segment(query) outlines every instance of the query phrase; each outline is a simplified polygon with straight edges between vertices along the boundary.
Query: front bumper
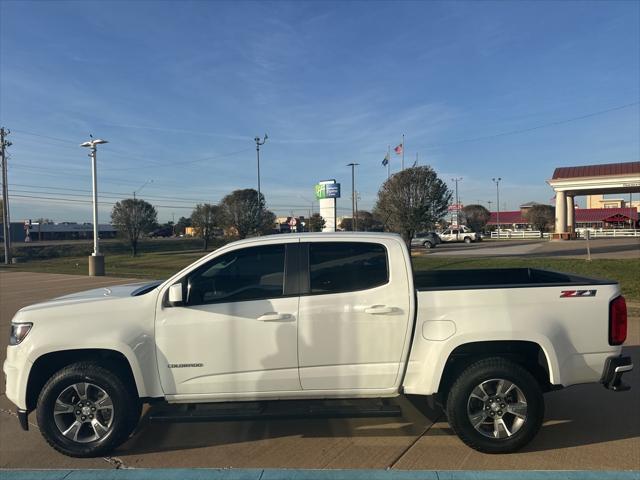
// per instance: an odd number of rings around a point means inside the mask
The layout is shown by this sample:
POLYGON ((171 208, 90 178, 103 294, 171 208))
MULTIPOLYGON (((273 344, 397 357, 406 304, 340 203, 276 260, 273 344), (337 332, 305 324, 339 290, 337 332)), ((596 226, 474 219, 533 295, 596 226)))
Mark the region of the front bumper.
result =
POLYGON ((23 409, 27 409, 26 400, 26 395, 27 383, 32 364, 23 357, 15 346, 7 347, 7 358, 3 365, 3 370, 5 378, 5 393, 7 398, 19 408, 23 409))
POLYGON ((620 356, 616 357, 609 357, 606 361, 601 382, 605 388, 615 391, 628 391, 631 387, 623 382, 622 381, 622 377, 624 374, 633 370, 633 364, 630 357, 626 356, 620 356))

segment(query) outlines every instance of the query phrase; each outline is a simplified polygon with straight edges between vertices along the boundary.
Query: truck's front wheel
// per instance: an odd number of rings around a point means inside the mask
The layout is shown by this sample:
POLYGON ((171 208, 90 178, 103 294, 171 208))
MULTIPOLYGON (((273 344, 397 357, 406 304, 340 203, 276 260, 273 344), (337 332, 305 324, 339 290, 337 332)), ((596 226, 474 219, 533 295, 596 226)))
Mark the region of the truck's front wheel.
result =
POLYGON ((449 393, 446 405, 448 420, 453 429, 466 444, 479 451, 487 453, 509 453, 520 449, 532 439, 541 427, 544 415, 544 403, 541 389, 535 378, 525 369, 519 365, 506 359, 497 357, 482 360, 469 366, 454 383, 449 393))
POLYGON ((90 362, 81 362, 66 367, 59 371, 46 383, 39 396, 37 408, 37 419, 42 435, 52 447, 64 454, 75 457, 92 457, 104 455, 124 442, 131 433, 140 413, 139 402, 131 390, 114 373, 98 364, 90 362))

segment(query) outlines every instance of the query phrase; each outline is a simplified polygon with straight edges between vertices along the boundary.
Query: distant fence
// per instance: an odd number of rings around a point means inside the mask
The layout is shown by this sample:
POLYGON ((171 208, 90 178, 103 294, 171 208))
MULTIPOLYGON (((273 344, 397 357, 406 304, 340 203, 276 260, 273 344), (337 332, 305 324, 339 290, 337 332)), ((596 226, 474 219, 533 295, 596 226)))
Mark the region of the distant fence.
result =
POLYGON ((640 230, 636 229, 577 229, 576 232, 578 237, 585 238, 586 234, 586 231, 589 231, 590 238, 605 237, 611 238, 614 237, 640 237, 640 230))
MULTIPOLYGON (((585 238, 587 230, 589 231, 590 238, 594 238, 605 237, 609 238, 618 237, 640 237, 640 229, 576 229, 576 233, 579 238, 585 238)), ((549 238, 550 234, 545 232, 541 235, 540 231, 525 230, 501 230, 499 236, 497 231, 491 231, 491 239, 530 239, 549 238)))
POLYGON ((500 230, 500 232, 496 231, 491 231, 491 239, 531 239, 548 238, 550 233, 541 233, 540 231, 526 230, 515 231, 513 230, 500 230))

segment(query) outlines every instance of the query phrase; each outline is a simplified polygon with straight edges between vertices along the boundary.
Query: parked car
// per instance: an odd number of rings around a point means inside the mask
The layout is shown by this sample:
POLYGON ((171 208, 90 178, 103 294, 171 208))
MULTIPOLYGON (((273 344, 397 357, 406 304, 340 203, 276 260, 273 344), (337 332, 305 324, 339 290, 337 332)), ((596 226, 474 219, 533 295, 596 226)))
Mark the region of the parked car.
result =
MULTIPOLYGON (((26 431, 29 413, 35 409, 40 432, 52 447, 67 455, 78 457, 103 456, 124 442, 136 428, 143 403, 164 403, 170 417, 171 404, 392 397, 402 394, 433 395, 444 407, 450 424, 466 445, 486 453, 512 452, 526 445, 540 429, 544 415, 543 393, 576 384, 599 382, 612 391, 628 390, 621 377, 633 368, 630 357, 620 355, 627 328, 626 305, 616 282, 527 268, 412 272, 411 254, 400 236, 378 233, 314 233, 266 236, 230 243, 207 255, 165 281, 94 289, 23 308, 14 315, 4 368, 7 398, 17 406, 17 417, 26 431)), ((615 409, 615 400, 609 400, 605 408, 615 409)), ((190 422, 198 419, 197 415, 188 413, 190 422)))
POLYGON ((452 226, 443 232, 439 234, 440 239, 444 242, 448 243, 453 242, 458 242, 471 243, 477 241, 481 241, 482 237, 481 235, 472 231, 468 227, 461 225, 456 227, 452 226))
POLYGON ((149 237, 151 238, 166 237, 170 237, 174 235, 174 231, 172 226, 167 226, 169 227, 161 227, 149 233, 149 237))
POLYGON ((411 247, 423 247, 429 249, 434 248, 441 243, 441 239, 436 232, 424 232, 420 233, 417 233, 411 242, 411 247))

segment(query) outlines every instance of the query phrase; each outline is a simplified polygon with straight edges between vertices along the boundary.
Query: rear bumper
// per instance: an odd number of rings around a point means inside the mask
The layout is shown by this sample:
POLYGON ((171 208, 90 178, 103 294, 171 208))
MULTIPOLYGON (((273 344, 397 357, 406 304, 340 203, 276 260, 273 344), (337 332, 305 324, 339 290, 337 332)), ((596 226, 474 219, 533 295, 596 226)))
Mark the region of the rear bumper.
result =
POLYGON ((626 356, 619 356, 617 357, 611 357, 607 358, 601 381, 604 387, 610 390, 617 391, 625 391, 630 390, 630 386, 621 381, 624 374, 633 370, 633 365, 630 357, 626 356))
POLYGON ((18 408, 16 412, 21 427, 24 431, 28 431, 28 416, 29 412, 25 410, 21 409, 18 408))

